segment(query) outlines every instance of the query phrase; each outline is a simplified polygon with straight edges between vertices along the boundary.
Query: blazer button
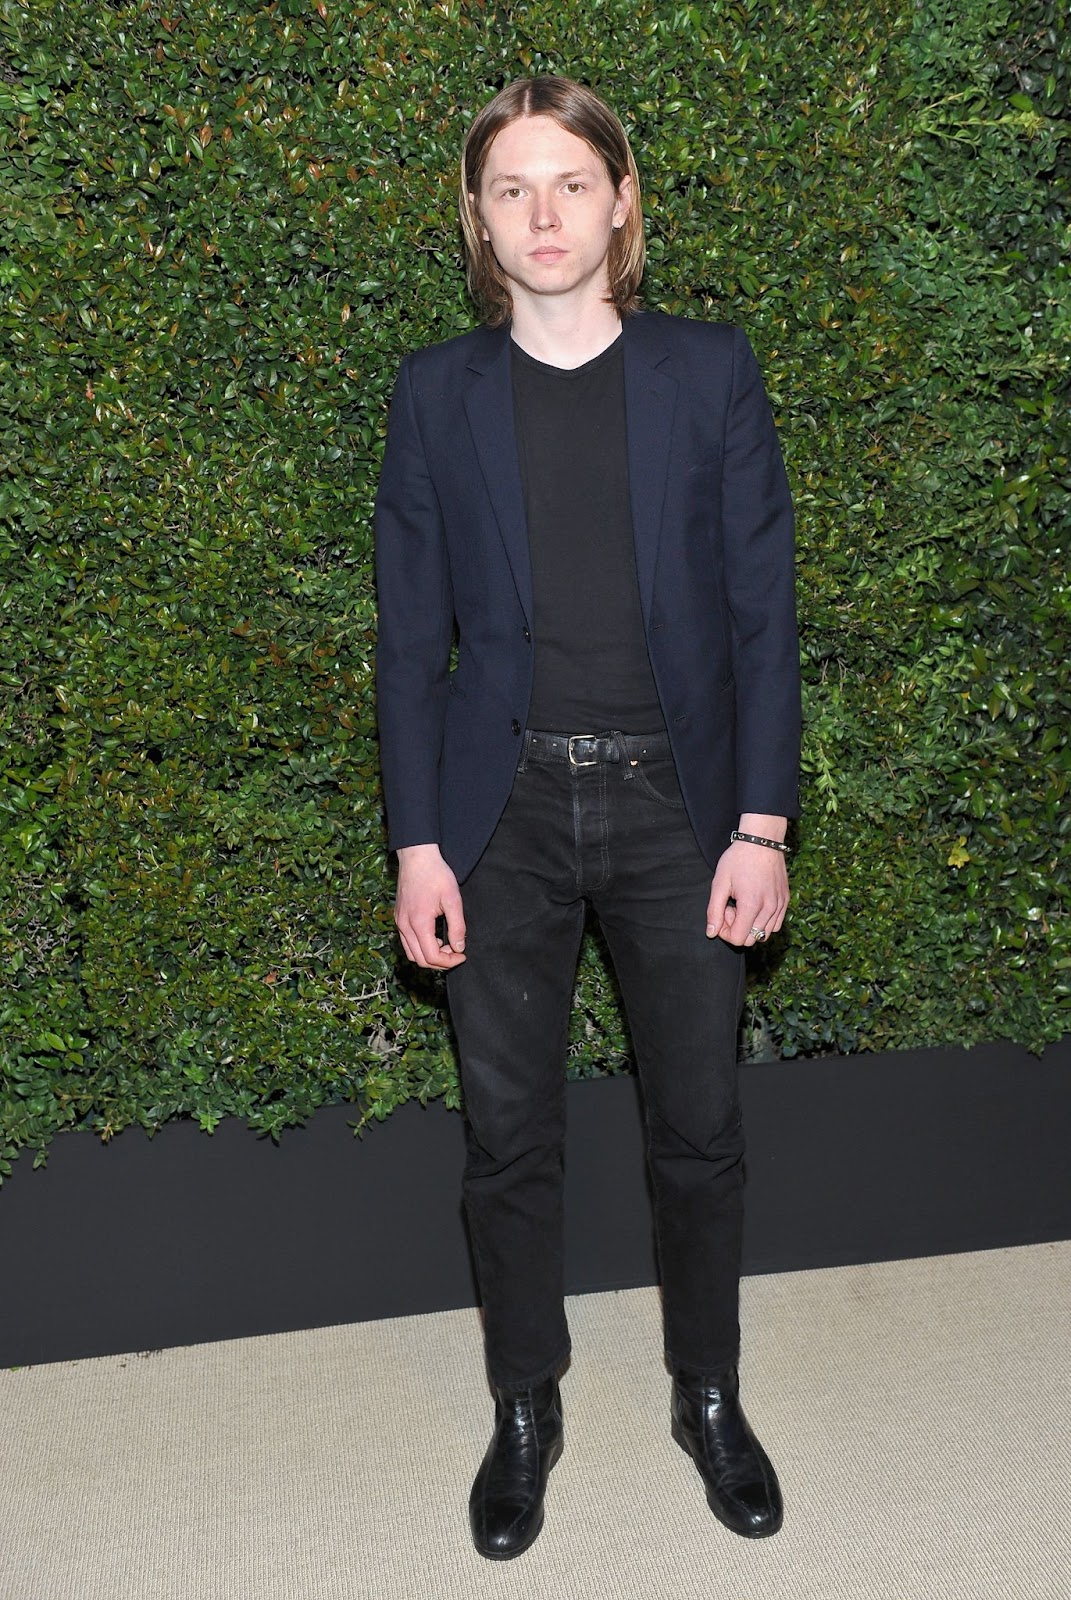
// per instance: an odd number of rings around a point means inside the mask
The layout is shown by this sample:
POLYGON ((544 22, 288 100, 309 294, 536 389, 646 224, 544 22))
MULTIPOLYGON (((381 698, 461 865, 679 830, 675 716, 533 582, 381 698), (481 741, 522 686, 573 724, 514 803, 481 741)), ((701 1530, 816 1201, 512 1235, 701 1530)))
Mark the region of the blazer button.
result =
POLYGON ((529 643, 531 642, 531 634, 528 627, 524 625, 523 632, 524 640, 529 643))
POLYGON ((521 733, 521 725, 517 719, 513 719, 511 723, 511 730, 514 736, 519 736, 521 733))

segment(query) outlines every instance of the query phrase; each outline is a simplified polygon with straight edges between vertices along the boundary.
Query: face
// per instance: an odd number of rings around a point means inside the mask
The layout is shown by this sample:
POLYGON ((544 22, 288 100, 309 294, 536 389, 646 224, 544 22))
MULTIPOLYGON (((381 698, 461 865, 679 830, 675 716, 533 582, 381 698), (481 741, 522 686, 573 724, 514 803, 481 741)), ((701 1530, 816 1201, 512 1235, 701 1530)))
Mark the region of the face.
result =
POLYGON ((608 292, 607 257, 613 230, 623 224, 629 212, 631 181, 626 175, 617 191, 602 160, 587 143, 545 115, 521 118, 501 130, 492 142, 482 174, 477 208, 483 234, 511 283, 515 298, 590 294, 601 300, 608 292))

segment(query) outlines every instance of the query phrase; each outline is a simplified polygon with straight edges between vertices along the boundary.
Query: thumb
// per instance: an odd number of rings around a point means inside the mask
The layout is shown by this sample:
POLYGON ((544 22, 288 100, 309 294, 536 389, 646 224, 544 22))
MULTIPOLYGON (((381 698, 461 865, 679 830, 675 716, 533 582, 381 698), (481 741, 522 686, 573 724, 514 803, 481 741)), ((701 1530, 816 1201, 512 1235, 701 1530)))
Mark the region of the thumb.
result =
POLYGON ((708 938, 717 937, 725 924, 732 919, 728 917, 728 902, 731 892, 731 882, 728 874, 718 870, 713 880, 707 911, 706 934, 708 938))
POLYGON ((447 942, 454 951, 460 953, 465 948, 466 927, 460 893, 456 891, 452 894, 444 897, 443 908, 447 924, 447 942))

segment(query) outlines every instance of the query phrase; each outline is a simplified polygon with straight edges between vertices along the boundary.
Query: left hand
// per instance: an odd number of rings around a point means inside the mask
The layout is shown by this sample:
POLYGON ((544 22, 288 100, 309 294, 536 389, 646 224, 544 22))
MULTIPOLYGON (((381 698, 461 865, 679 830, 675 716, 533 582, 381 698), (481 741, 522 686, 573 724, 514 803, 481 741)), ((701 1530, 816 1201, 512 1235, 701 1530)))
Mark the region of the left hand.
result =
POLYGON ((736 947, 751 947, 758 942, 754 930, 764 930, 768 939, 782 927, 790 896, 784 853, 770 848, 737 841, 730 844, 719 859, 713 880, 708 904, 706 933, 709 938, 720 937, 736 947))

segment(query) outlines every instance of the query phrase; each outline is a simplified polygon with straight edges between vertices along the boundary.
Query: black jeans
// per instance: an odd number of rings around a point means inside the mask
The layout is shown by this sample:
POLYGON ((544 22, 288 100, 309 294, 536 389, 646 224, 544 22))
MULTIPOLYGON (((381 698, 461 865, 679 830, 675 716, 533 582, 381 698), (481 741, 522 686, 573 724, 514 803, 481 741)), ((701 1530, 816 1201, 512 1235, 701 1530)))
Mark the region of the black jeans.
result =
POLYGON ((522 1387, 554 1373, 570 1352, 563 1302, 563 1154, 567 1028, 585 907, 590 901, 604 930, 623 997, 644 1097, 668 1360, 672 1369, 713 1376, 737 1360, 743 1140, 736 1086, 736 1040, 745 977, 742 952, 704 934, 711 875, 688 823, 671 758, 574 766, 533 759, 528 736, 510 800, 486 851, 461 889, 467 925, 466 961, 448 974, 449 1001, 460 1053, 468 1132, 463 1197, 483 1305, 487 1363, 491 1381, 500 1388, 522 1387))

